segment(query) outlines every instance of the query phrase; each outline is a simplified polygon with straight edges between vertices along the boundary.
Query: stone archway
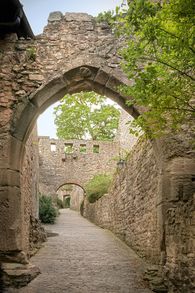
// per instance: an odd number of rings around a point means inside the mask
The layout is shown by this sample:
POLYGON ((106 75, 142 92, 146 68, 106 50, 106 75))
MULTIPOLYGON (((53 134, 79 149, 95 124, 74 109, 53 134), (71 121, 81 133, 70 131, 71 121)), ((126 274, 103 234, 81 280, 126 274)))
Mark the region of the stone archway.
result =
MULTIPOLYGON (((5 164, 3 179, 3 185, 6 185, 5 197, 9 198, 11 219, 9 220, 6 214, 5 216, 7 224, 11 220, 11 223, 14 223, 14 228, 10 231, 5 233, 11 234, 10 238, 14 240, 7 243, 4 242, 2 250, 5 250, 9 247, 14 250, 23 250, 18 247, 24 247, 21 242, 23 238, 18 231, 22 232, 22 219, 21 206, 24 199, 21 198, 20 191, 20 172, 23 161, 25 144, 32 130, 38 115, 54 102, 62 98, 65 93, 73 93, 81 91, 89 91, 93 90, 114 100, 133 116, 136 117, 139 115, 138 111, 133 107, 127 107, 125 103, 125 97, 122 97, 117 90, 117 86, 123 82, 115 77, 113 73, 108 73, 104 70, 98 67, 82 65, 82 66, 74 68, 68 71, 46 83, 33 93, 27 98, 22 98, 22 103, 15 107, 10 125, 11 135, 8 136, 6 150, 8 161, 5 156, 4 164, 5 164), (17 194, 13 197, 11 194, 17 194), (16 234, 12 232, 16 230, 16 234)), ((11 224, 6 228, 10 229, 11 224)), ((7 201, 3 199, 4 202, 7 201)))
MULTIPOLYGON (((80 212, 81 205, 84 199, 85 194, 85 190, 84 187, 77 182, 75 182, 71 181, 73 182, 68 182, 61 184, 58 188, 56 192, 58 198, 63 202, 68 196, 69 200, 69 208, 76 211, 80 212)), ((65 207, 66 209, 66 206, 65 207)))
MULTIPOLYGON (((81 91, 95 91, 112 99, 122 106, 127 112, 135 118, 139 115, 139 110, 133 106, 127 107, 125 101, 131 98, 122 96, 119 92, 117 87, 122 84, 131 83, 124 74, 120 67, 120 58, 117 51, 121 45, 121 41, 116 39, 110 28, 102 24, 96 23, 92 17, 86 14, 72 14, 66 13, 64 17, 60 14, 50 15, 48 26, 45 28, 44 33, 35 40, 26 41, 22 40, 9 41, 0 44, 3 50, 9 50, 11 60, 10 64, 5 57, 0 61, 7 66, 1 68, 6 72, 9 68, 10 75, 7 76, 3 75, 2 83, 2 87, 9 85, 11 92, 5 90, 5 95, 6 109, 3 108, 2 115, 6 115, 6 120, 3 126, 3 130, 5 134, 1 154, 1 183, 4 187, 3 192, 2 202, 10 202, 5 208, 1 228, 6 221, 5 231, 0 232, 6 235, 5 238, 0 240, 0 250, 4 251, 23 250, 25 245, 22 240, 24 216, 22 211, 24 203, 24 199, 21 193, 21 183, 20 179, 23 160, 24 156, 25 144, 39 114, 43 112, 48 106, 63 97, 64 93, 73 93, 81 91)), ((155 148, 155 153, 158 154, 158 148, 155 148)))
MULTIPOLYGON (((123 76, 118 77, 117 74, 119 69, 117 68, 116 72, 107 68, 103 68, 95 66, 91 66, 84 64, 84 65, 77 67, 70 68, 69 70, 53 76, 35 91, 27 98, 22 98, 22 102, 14 110, 10 126, 11 134, 8 139, 8 149, 7 147, 9 162, 8 167, 6 170, 8 182, 7 185, 13 189, 17 185, 18 198, 17 203, 10 204, 15 207, 14 216, 11 221, 12 223, 14 218, 18 220, 13 222, 18 223, 17 228, 13 231, 17 230, 16 234, 11 233, 14 240, 17 239, 17 243, 14 250, 20 250, 20 247, 26 246, 26 244, 21 242, 24 237, 17 231, 24 231, 22 227, 23 215, 21 212, 21 206, 24 200, 20 195, 20 173, 23 162, 24 154, 25 144, 33 128, 37 118, 48 106, 63 97, 64 93, 74 93, 82 91, 90 91, 92 90, 108 97, 112 99, 116 102, 131 115, 136 118, 139 114, 138 110, 132 106, 128 107, 124 101, 128 98, 121 96, 117 88, 127 78, 123 76), (16 206, 18 205, 18 213, 16 206)), ((96 62, 92 58, 89 63, 96 62)), ((9 189, 7 194, 11 194, 9 189)), ((8 247, 7 242, 4 247, 8 247)), ((11 210, 11 214, 13 215, 13 211, 11 210)), ((36 80, 33 84, 36 85, 36 80)), ((4 180, 5 178, 5 172, 4 174, 4 180)))
POLYGON ((85 189, 84 188, 80 183, 72 181, 69 182, 63 183, 62 183, 59 185, 56 191, 56 192, 62 187, 66 185, 74 185, 80 187, 83 191, 85 194, 85 189))

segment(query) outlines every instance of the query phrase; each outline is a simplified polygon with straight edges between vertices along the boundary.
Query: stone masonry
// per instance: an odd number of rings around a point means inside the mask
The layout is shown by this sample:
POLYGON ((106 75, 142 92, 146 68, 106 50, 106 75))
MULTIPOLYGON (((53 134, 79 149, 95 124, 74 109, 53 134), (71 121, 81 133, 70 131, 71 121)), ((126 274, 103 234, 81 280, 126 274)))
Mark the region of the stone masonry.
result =
POLYGON ((158 173, 157 165, 153 151, 150 143, 139 142, 130 154, 127 160, 122 168, 117 170, 114 181, 108 193, 93 204, 89 203, 85 198, 84 211, 84 216, 101 227, 109 229, 134 249, 142 257, 154 264, 160 263, 160 233, 159 220, 157 216, 157 196, 160 177, 158 173))
POLYGON ((194 291, 194 239, 194 224, 195 186, 194 180, 195 164, 195 160, 191 158, 178 157, 171 159, 167 165, 167 174, 163 179, 164 191, 167 197, 164 197, 167 207, 163 212, 165 220, 163 228, 162 226, 163 220, 159 216, 159 185, 162 189, 162 179, 151 143, 141 140, 133 149, 130 153, 124 166, 116 175, 110 191, 96 202, 91 205, 85 198, 84 207, 84 216, 96 224, 113 232, 124 241, 142 257, 146 259, 149 264, 157 264, 159 268, 159 272, 155 272, 153 265, 149 271, 149 280, 151 280, 151 286, 155 292, 186 293, 190 293, 194 291), (162 237, 162 228, 164 231, 163 240, 162 237), (163 287, 165 291, 161 291, 163 287))
POLYGON ((25 196, 23 197, 24 203, 24 210, 21 211, 24 213, 23 239, 26 246, 24 250, 28 253, 30 242, 29 244, 30 218, 38 218, 38 203, 39 175, 39 159, 38 140, 37 131, 35 126, 26 144, 21 176, 21 193, 25 196))
POLYGON ((43 194, 55 194, 60 187, 66 184, 74 184, 79 186, 84 190, 87 182, 96 174, 109 173, 114 173, 119 159, 119 158, 124 156, 133 146, 138 139, 129 133, 128 121, 132 119, 124 109, 120 109, 121 113, 119 123, 119 128, 116 136, 113 141, 71 140, 64 140, 54 139, 44 136, 39 137, 39 170, 40 174, 39 183, 39 191, 43 194), (66 149, 69 148, 69 154, 66 149))
POLYGON ((42 194, 55 194, 62 185, 69 184, 76 184, 84 189, 86 184, 94 175, 102 173, 113 173, 116 167, 116 159, 119 155, 119 142, 92 141, 82 140, 65 140, 49 139, 49 137, 39 137, 40 169, 40 178, 39 189, 42 194), (73 145, 72 153, 66 154, 64 149, 66 145, 73 145), (86 147, 86 152, 81 154, 80 149, 86 147), (51 149, 55 144, 56 150, 52 151, 51 149), (98 153, 94 152, 98 149, 98 153))
MULTIPOLYGON (((86 14, 52 13, 49 18, 48 23, 43 33, 34 40, 17 40, 15 35, 8 36, 5 40, 0 40, 0 236, 0 255, 19 253, 24 256, 24 252, 28 246, 26 234, 25 198, 25 189, 23 185, 26 178, 22 178, 24 163, 25 146, 38 116, 50 105, 61 98, 67 93, 74 93, 82 91, 94 91, 113 99, 124 109, 135 118, 139 115, 140 110, 136 105, 128 107, 125 102, 129 97, 121 96, 117 86, 123 84, 131 84, 120 68, 120 57, 117 52, 122 43, 113 33, 106 23, 98 24, 93 17, 86 14)), ((194 224, 192 215, 194 200, 195 155, 191 142, 195 135, 185 128, 182 133, 176 136, 171 135, 151 142, 151 149, 156 163, 155 172, 148 173, 149 178, 155 176, 158 180, 158 186, 155 185, 156 203, 156 210, 158 222, 158 232, 159 246, 157 250, 160 254, 160 263, 170 283, 171 292, 192 292, 194 288, 192 277, 193 273, 193 248, 194 224)), ((146 165, 140 164, 137 168, 143 175, 144 181, 146 174, 140 170, 155 161, 148 160, 146 165)), ((139 176, 136 178, 136 184, 143 184, 139 176)), ((132 189, 131 183, 128 188, 132 189)), ((131 191, 127 190, 127 194, 131 191)))

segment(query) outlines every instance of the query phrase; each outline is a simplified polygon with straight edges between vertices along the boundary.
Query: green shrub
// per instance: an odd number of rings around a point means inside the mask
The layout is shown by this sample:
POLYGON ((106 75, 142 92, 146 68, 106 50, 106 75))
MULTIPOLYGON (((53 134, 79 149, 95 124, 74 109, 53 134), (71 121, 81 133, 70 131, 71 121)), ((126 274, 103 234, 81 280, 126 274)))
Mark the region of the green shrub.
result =
POLYGON ((96 21, 99 23, 106 22, 110 25, 112 25, 115 20, 116 20, 116 16, 114 16, 114 11, 112 10, 108 10, 110 11, 105 11, 98 14, 96 18, 96 21))
POLYGON ((42 223, 48 223, 52 224, 54 223, 58 213, 56 208, 55 208, 51 197, 43 195, 41 195, 39 199, 39 217, 42 223))
POLYGON ((70 208, 70 197, 66 197, 64 200, 64 208, 70 208))
POLYGON ((92 203, 93 203, 103 196, 104 194, 108 192, 109 187, 112 180, 112 176, 111 175, 103 174, 98 174, 100 175, 95 175, 87 184, 85 188, 87 197, 89 202, 92 203))

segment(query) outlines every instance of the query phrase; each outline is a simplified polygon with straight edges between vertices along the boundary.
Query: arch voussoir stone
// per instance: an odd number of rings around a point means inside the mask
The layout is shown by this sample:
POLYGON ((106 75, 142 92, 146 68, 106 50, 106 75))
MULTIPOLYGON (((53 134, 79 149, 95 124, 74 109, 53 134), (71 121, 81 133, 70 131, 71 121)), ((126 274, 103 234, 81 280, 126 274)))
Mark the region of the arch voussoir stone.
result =
POLYGON ((96 76, 94 80, 96 82, 99 84, 104 85, 106 85, 107 81, 108 82, 110 75, 110 71, 112 70, 108 70, 108 72, 107 72, 104 70, 100 68, 98 71, 96 76))
POLYGON ((57 186, 55 190, 56 192, 62 187, 68 185, 75 185, 79 187, 85 192, 84 185, 83 187, 83 182, 79 180, 75 180, 77 181, 64 181, 60 182, 58 186, 57 186))

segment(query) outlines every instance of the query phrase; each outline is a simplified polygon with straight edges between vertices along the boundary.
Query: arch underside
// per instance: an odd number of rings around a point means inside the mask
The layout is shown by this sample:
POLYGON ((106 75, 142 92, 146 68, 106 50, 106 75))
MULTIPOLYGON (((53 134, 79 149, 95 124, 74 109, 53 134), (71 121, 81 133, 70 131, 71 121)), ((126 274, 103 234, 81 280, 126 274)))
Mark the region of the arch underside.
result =
POLYGON ((82 183, 77 182, 73 181, 67 181, 69 182, 62 183, 57 187, 56 191, 57 193, 60 189, 61 188, 64 186, 68 185, 72 185, 80 187, 83 191, 85 194, 85 190, 82 183))

